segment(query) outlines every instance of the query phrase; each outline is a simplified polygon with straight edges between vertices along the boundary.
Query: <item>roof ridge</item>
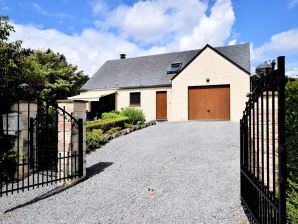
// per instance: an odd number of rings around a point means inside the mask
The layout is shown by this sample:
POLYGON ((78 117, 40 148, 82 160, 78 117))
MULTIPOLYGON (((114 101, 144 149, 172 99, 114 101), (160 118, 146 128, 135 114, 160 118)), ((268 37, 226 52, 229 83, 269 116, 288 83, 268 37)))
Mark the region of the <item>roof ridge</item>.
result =
POLYGON ((182 53, 196 51, 200 51, 207 45, 211 46, 216 49, 219 48, 225 48, 238 46, 245 45, 249 45, 250 43, 248 42, 246 43, 237 44, 231 45, 221 46, 213 47, 212 45, 208 44, 206 44, 203 48, 197 49, 199 48, 195 49, 189 50, 178 51, 162 53, 157 54, 145 55, 133 57, 122 59, 118 58, 120 59, 111 59, 106 61, 106 62, 115 61, 125 60, 141 58, 157 56, 164 55, 174 54, 178 53, 182 53))

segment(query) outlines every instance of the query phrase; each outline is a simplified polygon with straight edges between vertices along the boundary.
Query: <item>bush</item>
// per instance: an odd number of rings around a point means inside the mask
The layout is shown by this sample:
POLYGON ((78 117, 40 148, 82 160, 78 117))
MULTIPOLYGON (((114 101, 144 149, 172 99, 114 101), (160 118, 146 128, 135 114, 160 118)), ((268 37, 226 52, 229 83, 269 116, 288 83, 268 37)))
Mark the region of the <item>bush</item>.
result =
POLYGON ((119 127, 112 127, 109 131, 108 129, 108 134, 112 135, 113 134, 118 132, 123 128, 119 127))
POLYGON ((86 123, 86 127, 87 131, 91 131, 94 129, 100 129, 104 131, 102 132, 106 132, 113 127, 119 127, 123 128, 124 127, 124 123, 128 122, 128 118, 126 117, 123 117, 119 118, 115 118, 107 120, 102 120, 90 121, 86 123))
POLYGON ((102 130, 100 129, 95 129, 90 132, 87 132, 86 139, 86 145, 87 147, 86 152, 89 153, 89 152, 99 148, 103 145, 108 142, 108 140, 106 136, 104 135, 102 130))
POLYGON ((123 118, 126 117, 121 114, 119 114, 121 113, 116 111, 112 111, 110 112, 106 112, 102 114, 102 120, 108 120, 118 118, 123 118))
POLYGON ((289 223, 298 223, 298 173, 298 152, 297 148, 298 142, 298 109, 297 111, 298 105, 298 79, 294 80, 290 80, 286 85, 286 129, 286 139, 287 161, 288 176, 287 199, 287 212, 289 223))
POLYGON ((124 124, 125 128, 132 128, 134 126, 130 123, 126 123, 124 124))
POLYGON ((121 113, 123 115, 126 117, 128 117, 130 123, 134 125, 136 124, 140 124, 145 122, 145 116, 143 110, 138 108, 128 107, 126 108, 124 108, 121 113))
POLYGON ((16 153, 13 151, 10 151, 6 152, 0 152, 0 181, 11 179, 13 179, 16 169, 16 153))

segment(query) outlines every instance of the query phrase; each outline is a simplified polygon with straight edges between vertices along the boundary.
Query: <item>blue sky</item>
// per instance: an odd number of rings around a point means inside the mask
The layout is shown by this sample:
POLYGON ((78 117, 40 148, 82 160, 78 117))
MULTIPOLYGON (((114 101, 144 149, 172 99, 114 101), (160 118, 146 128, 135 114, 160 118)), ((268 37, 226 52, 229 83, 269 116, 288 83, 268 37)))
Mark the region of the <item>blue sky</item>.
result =
POLYGON ((120 53, 127 53, 128 57, 200 48, 208 43, 214 46, 251 42, 252 70, 259 63, 284 54, 287 58, 287 74, 294 76, 298 73, 298 0, 276 0, 272 1, 240 0, 174 0, 160 0, 144 1, 122 0, 57 0, 53 1, 47 0, 29 0, 25 1, 17 0, 0 0, 0 15, 9 15, 17 31, 12 35, 11 40, 20 39, 24 41, 23 46, 33 48, 50 48, 66 55, 70 62, 77 65, 91 76, 106 60, 118 58, 120 53))

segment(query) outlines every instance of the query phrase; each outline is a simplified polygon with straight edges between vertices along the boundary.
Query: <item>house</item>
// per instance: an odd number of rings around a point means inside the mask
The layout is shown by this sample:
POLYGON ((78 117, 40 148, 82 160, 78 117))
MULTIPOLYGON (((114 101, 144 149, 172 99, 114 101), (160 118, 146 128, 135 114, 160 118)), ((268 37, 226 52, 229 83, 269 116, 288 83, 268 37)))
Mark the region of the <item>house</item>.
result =
POLYGON ((174 121, 197 120, 227 120, 238 121, 242 116, 242 112, 245 107, 246 96, 250 89, 250 44, 241 44, 237 45, 220 47, 214 47, 207 45, 202 49, 130 58, 126 58, 125 55, 121 55, 121 59, 107 61, 102 66, 81 89, 80 95, 75 96, 68 98, 74 100, 83 100, 89 103, 87 107, 89 112, 93 115, 112 110, 119 110, 129 106, 142 108, 146 116, 146 120, 163 120, 174 121))

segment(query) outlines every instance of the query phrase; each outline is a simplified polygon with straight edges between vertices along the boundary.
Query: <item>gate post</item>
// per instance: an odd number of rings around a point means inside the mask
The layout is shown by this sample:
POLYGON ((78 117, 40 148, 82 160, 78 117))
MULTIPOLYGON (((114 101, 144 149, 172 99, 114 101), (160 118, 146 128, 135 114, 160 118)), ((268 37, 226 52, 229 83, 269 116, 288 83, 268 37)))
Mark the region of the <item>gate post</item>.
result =
MULTIPOLYGON (((58 115, 58 153, 64 156, 69 157, 69 155, 73 156, 73 159, 62 160, 62 164, 59 168, 59 172, 60 172, 63 179, 63 184, 71 184, 78 181, 86 176, 86 160, 85 156, 86 146, 86 130, 85 126, 86 118, 86 103, 81 101, 61 100, 58 103, 58 107, 62 109, 62 113, 66 114, 67 119, 63 116, 58 115), (75 175, 76 178, 74 180, 66 177, 75 175), (67 113, 71 115, 72 118, 67 115, 67 113)), ((58 112, 61 113, 61 111, 58 112)))
POLYGON ((32 165, 30 168, 30 161, 34 155, 32 150, 33 150, 32 146, 34 139, 33 133, 30 133, 30 122, 31 118, 35 118, 37 113, 37 102, 20 101, 13 104, 11 108, 11 111, 18 114, 18 119, 19 121, 17 125, 18 126, 14 146, 12 150, 16 152, 17 158, 17 163, 23 165, 19 166, 17 171, 16 169, 16 178, 19 179, 27 176, 31 173, 32 165))

